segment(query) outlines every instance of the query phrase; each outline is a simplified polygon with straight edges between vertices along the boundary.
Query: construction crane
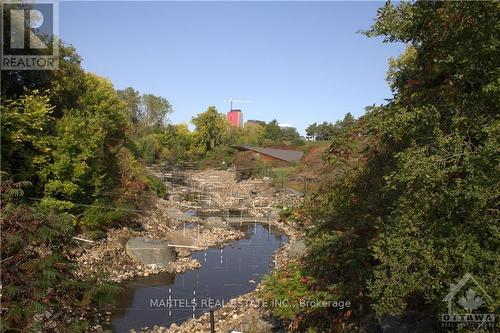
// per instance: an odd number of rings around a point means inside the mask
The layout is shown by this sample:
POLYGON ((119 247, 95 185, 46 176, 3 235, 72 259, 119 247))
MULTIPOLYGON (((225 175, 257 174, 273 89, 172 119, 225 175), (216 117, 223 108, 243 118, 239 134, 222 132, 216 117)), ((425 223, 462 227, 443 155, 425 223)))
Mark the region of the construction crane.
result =
POLYGON ((255 103, 252 101, 244 100, 240 100, 229 98, 224 100, 226 103, 230 103, 230 110, 233 110, 233 103, 255 103))

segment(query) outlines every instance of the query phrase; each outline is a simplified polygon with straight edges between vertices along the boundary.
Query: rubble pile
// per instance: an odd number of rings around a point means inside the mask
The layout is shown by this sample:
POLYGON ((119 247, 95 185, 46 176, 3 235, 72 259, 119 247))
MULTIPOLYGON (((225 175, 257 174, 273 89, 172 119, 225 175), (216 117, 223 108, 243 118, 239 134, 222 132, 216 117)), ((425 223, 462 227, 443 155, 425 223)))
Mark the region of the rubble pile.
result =
POLYGON ((190 175, 189 180, 195 184, 196 188, 205 193, 209 194, 210 198, 223 210, 240 210, 250 212, 252 216, 261 217, 267 217, 268 213, 275 207, 285 205, 292 205, 300 201, 301 194, 293 190, 289 189, 274 188, 266 178, 259 178, 237 181, 236 176, 234 171, 226 170, 215 170, 211 169, 202 171, 190 175))
POLYGON ((264 217, 274 207, 287 203, 298 202, 300 195, 298 192, 288 189, 273 188, 265 178, 259 178, 237 181, 234 171, 226 170, 212 170, 212 169, 194 173, 189 176, 189 182, 193 184, 197 190, 203 193, 216 203, 222 210, 237 209, 247 211, 258 217, 264 217))
POLYGON ((243 233, 235 229, 211 228, 205 228, 200 225, 196 225, 187 233, 187 237, 175 238, 176 234, 183 234, 182 230, 185 226, 184 221, 170 217, 165 211, 172 210, 167 201, 162 199, 157 199, 152 208, 143 214, 138 221, 144 230, 138 231, 126 227, 108 230, 106 238, 95 242, 89 247, 80 250, 75 253, 77 265, 76 275, 81 276, 87 276, 96 277, 100 280, 119 282, 138 276, 147 276, 164 272, 172 272, 179 273, 197 268, 201 265, 194 259, 186 258, 193 250, 202 249, 218 245, 222 245, 228 242, 242 237, 243 233), (160 240, 168 240, 175 244, 181 243, 182 245, 193 246, 193 248, 176 248, 179 258, 171 265, 160 267, 153 265, 143 265, 127 255, 126 250, 126 244, 129 239, 136 237, 147 237, 160 240))
POLYGON ((107 234, 107 239, 96 242, 93 246, 76 257, 77 265, 76 275, 81 276, 88 276, 95 277, 99 280, 115 282, 121 282, 127 279, 138 276, 147 276, 164 272, 171 272, 180 273, 189 270, 198 268, 200 264, 197 260, 190 258, 179 258, 171 265, 163 267, 155 265, 143 265, 130 258, 126 253, 126 247, 127 240, 133 237, 141 236, 140 232, 134 231, 127 228, 109 230, 107 234))

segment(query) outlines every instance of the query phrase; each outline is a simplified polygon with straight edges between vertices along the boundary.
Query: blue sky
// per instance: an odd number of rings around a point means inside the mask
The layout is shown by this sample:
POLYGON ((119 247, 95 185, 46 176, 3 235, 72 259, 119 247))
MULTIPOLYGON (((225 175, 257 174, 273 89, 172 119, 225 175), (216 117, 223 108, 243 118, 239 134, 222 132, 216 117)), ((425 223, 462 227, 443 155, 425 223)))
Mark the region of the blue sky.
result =
POLYGON ((63 40, 74 45, 83 59, 83 68, 110 79, 118 89, 131 86, 143 93, 151 93, 167 98, 173 106, 172 123, 189 122, 190 118, 214 104, 220 112, 227 112, 229 105, 223 101, 227 98, 253 100, 253 104, 239 104, 246 119, 277 120, 296 126, 301 133, 312 122, 336 121, 349 111, 356 116, 363 115, 365 106, 382 103, 392 95, 385 81, 388 57, 400 55, 404 47, 399 44, 383 44, 381 39, 369 39, 356 31, 369 28, 382 2, 131 2, 97 2, 60 2, 60 34, 63 40))

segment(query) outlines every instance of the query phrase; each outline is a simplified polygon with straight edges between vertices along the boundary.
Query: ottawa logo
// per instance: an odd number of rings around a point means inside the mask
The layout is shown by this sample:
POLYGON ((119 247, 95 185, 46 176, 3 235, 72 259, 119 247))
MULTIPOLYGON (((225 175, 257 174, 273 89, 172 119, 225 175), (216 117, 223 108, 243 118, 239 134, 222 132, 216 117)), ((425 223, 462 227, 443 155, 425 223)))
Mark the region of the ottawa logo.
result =
POLYGON ((489 296, 479 283, 475 280, 471 274, 467 273, 455 284, 451 284, 449 292, 443 300, 447 303, 448 313, 441 315, 441 325, 445 328, 458 328, 481 329, 495 328, 495 315, 492 313, 486 313, 487 305, 493 303, 493 299, 489 296))

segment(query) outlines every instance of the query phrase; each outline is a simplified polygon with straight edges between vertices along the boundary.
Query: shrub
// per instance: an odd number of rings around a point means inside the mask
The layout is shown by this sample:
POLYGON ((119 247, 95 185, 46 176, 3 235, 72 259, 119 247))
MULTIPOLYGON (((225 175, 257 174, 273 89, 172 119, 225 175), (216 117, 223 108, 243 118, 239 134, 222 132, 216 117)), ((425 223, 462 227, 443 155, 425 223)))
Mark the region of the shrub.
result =
POLYGON ((158 197, 163 198, 166 196, 167 192, 166 186, 165 185, 160 179, 153 175, 149 174, 146 175, 146 176, 148 188, 154 192, 158 197))
POLYGON ((263 163, 254 152, 248 151, 238 152, 235 157, 232 161, 232 163, 235 167, 236 172, 236 176, 238 180, 248 179, 260 173, 260 172, 263 167, 263 163))

